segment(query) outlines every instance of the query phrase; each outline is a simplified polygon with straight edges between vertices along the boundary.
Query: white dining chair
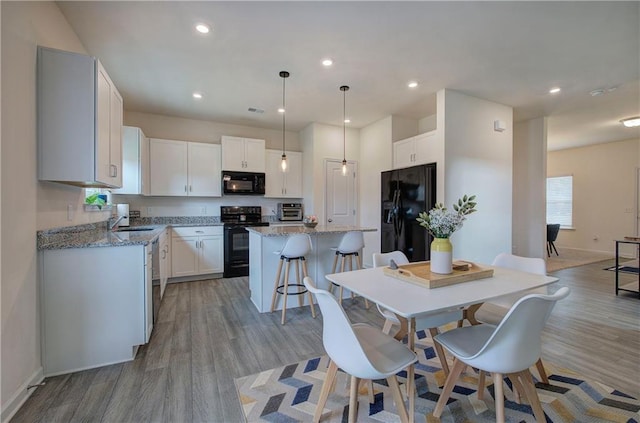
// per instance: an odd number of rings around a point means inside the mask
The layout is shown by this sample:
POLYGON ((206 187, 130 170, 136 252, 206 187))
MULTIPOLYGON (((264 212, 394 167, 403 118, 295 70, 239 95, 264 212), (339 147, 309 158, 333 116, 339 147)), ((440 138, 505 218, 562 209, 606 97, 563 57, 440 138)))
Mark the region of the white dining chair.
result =
MULTIPOLYGON (((547 294, 547 287, 541 287, 519 294, 497 298, 488 302, 483 303, 474 313, 474 318, 477 322, 498 325, 515 303, 524 296, 532 293, 547 294)), ((546 264, 544 259, 538 258, 522 257, 507 253, 500 253, 494 260, 492 265, 541 275, 546 275, 546 264)), ((549 382, 542 360, 540 358, 536 363, 537 370, 543 383, 548 384, 549 382)))
POLYGON ((310 277, 305 277, 303 282, 307 289, 315 295, 323 317, 323 345, 330 359, 330 363, 312 422, 319 422, 334 381, 338 368, 351 375, 349 413, 349 422, 355 422, 357 414, 357 399, 359 380, 369 380, 386 379, 394 400, 401 422, 408 422, 409 418, 396 376, 398 372, 417 362, 417 355, 404 345, 375 327, 364 323, 352 324, 336 298, 328 291, 316 288, 310 277))
MULTIPOLYGON (((416 330, 428 330, 433 339, 439 332, 439 327, 449 323, 461 320, 463 317, 463 310, 454 310, 432 315, 424 316, 417 318, 415 324, 416 330)), ((407 264, 409 261, 402 251, 393 251, 388 253, 373 253, 373 261, 374 267, 379 267, 388 266, 392 258, 397 265, 407 264)), ((385 319, 383 327, 383 332, 388 334, 395 325, 400 326, 400 320, 398 316, 391 311, 377 305, 379 311, 385 319)), ((434 342, 434 348, 442 366, 445 375, 449 375, 449 369, 443 349, 437 342, 434 342)))
POLYGON ((554 295, 530 294, 517 301, 498 326, 487 324, 468 326, 451 330, 436 336, 436 340, 454 356, 454 363, 433 413, 434 417, 439 418, 442 414, 456 382, 467 365, 493 374, 496 421, 500 423, 504 422, 504 408, 503 377, 508 376, 516 389, 526 395, 532 408, 537 422, 546 422, 529 369, 539 359, 541 352, 541 333, 556 302, 566 297, 570 291, 568 287, 562 287, 554 295))

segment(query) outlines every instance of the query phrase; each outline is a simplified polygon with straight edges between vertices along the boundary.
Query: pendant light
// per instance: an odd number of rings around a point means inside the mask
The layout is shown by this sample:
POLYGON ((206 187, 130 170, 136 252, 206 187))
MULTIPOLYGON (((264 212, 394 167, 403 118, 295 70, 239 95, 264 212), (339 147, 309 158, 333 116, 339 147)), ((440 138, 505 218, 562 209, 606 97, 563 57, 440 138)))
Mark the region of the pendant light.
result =
POLYGON ((285 117, 286 113, 285 102, 285 80, 290 76, 289 72, 285 71, 280 71, 278 75, 282 78, 283 84, 283 89, 282 112, 282 147, 281 166, 282 172, 285 172, 287 168, 287 159, 285 149, 285 117))
POLYGON ((349 86, 344 85, 339 88, 343 93, 343 152, 342 173, 345 177, 347 173, 346 148, 346 93, 349 89, 349 86))

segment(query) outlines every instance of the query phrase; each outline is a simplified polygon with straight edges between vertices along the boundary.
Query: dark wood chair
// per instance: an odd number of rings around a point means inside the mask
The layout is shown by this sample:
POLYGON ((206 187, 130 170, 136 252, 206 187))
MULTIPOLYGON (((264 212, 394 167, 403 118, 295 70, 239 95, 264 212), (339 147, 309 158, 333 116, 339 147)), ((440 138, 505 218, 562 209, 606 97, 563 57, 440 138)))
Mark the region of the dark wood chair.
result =
POLYGON ((556 241, 560 228, 560 224, 547 224, 547 253, 550 258, 551 251, 555 252, 558 257, 559 255, 554 243, 556 241))

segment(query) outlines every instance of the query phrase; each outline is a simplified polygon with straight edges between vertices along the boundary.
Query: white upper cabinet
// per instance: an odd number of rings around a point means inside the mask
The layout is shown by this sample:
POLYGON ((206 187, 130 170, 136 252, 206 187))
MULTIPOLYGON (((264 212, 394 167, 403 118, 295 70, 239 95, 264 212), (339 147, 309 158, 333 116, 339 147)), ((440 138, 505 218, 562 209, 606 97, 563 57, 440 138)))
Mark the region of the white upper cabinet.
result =
POLYGON ((393 168, 396 169, 414 166, 416 165, 435 162, 438 157, 435 152, 437 148, 436 141, 436 131, 431 131, 402 140, 393 143, 393 168))
POLYGON ((145 135, 140 128, 123 126, 123 166, 122 177, 123 179, 122 188, 111 191, 116 194, 126 194, 149 195, 149 140, 145 135))
POLYGON ((266 150, 266 180, 265 197, 269 198, 302 198, 302 153, 286 151, 287 161, 287 168, 285 172, 282 171, 281 164, 282 150, 266 150))
POLYGON ((226 136, 222 136, 221 140, 222 150, 222 170, 229 171, 254 172, 265 173, 265 141, 260 139, 256 139, 226 136))
POLYGON ((151 195, 164 196, 200 196, 215 197, 221 195, 221 185, 220 146, 215 144, 197 143, 172 140, 157 139, 151 138, 150 143, 150 172, 151 186, 150 191, 151 195))
POLYGON ((122 186, 122 138, 123 104, 121 95, 98 60, 90 56, 42 47, 38 47, 37 82, 38 114, 38 153, 39 179, 86 187, 97 187, 118 188, 122 186))
POLYGON ((221 145, 215 144, 197 143, 187 142, 188 152, 188 174, 189 196, 202 196, 217 197, 221 196, 221 145))

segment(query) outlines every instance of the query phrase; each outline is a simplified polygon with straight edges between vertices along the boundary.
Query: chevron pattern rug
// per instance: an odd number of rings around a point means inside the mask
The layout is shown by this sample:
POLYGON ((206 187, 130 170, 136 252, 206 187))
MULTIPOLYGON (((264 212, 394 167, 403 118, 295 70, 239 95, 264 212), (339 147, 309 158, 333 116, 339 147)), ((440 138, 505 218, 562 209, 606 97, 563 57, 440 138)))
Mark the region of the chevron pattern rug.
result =
MULTIPOLYGON (((235 383, 247 422, 311 422, 329 361, 327 356, 323 356, 237 379, 235 383)), ((547 422, 574 422, 587 423, 606 422, 635 423, 640 421, 640 401, 630 396, 597 382, 586 380, 578 375, 563 369, 559 369, 545 362, 550 384, 536 383, 537 392, 547 417, 547 422)), ((415 422, 495 422, 494 393, 491 377, 487 378, 484 401, 477 400, 478 375, 468 368, 456 386, 440 420, 433 417, 432 412, 439 397, 445 377, 429 339, 420 339, 419 362, 416 366, 416 380, 417 393, 415 415, 415 422)), ((400 422, 385 380, 374 381, 374 404, 369 403, 366 387, 361 385, 358 409, 358 422, 400 422)), ((347 386, 348 376, 339 370, 335 390, 329 397, 320 422, 346 422, 348 415, 349 392, 347 386)), ((506 422, 535 422, 531 407, 526 403, 515 402, 510 382, 507 378, 504 385, 506 422)), ((405 394, 406 371, 398 374, 402 389, 405 394)))

